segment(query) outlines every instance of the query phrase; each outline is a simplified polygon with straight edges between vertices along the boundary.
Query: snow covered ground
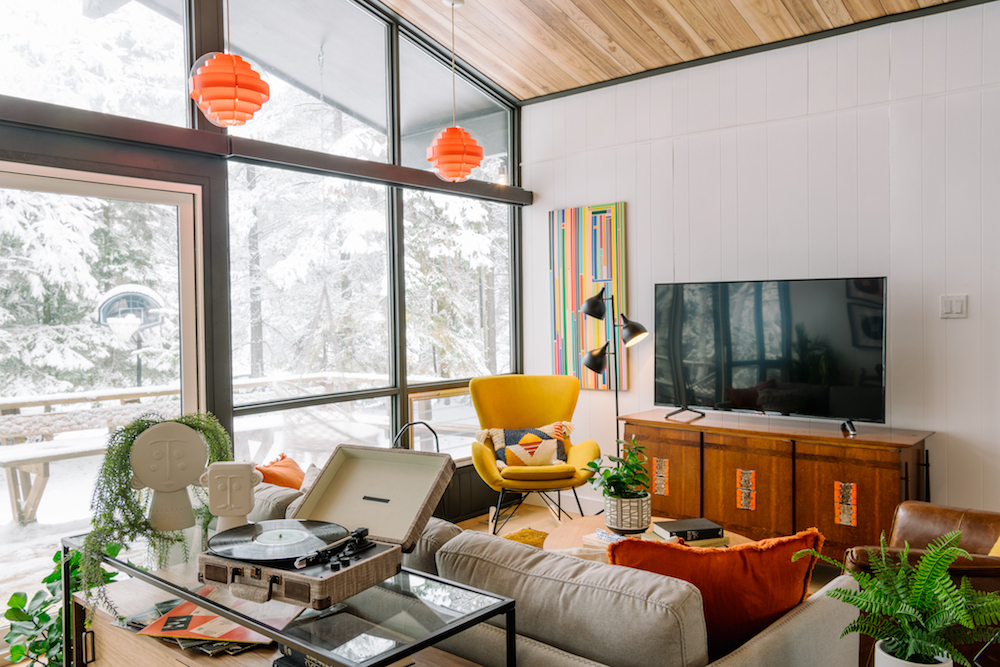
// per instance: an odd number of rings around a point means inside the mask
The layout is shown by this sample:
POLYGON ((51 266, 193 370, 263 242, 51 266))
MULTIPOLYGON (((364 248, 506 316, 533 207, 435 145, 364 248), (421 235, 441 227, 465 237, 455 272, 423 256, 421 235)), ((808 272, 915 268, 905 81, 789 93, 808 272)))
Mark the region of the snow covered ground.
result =
POLYGON ((90 503, 94 482, 102 460, 100 456, 53 462, 50 466, 50 478, 39 506, 37 522, 22 527, 15 521, 12 515, 5 471, 0 467, 0 485, 5 490, 0 498, 0 602, 3 606, 12 593, 22 591, 29 594, 44 587, 41 581, 53 568, 52 555, 60 549, 60 539, 65 536, 83 533, 89 531, 90 503))

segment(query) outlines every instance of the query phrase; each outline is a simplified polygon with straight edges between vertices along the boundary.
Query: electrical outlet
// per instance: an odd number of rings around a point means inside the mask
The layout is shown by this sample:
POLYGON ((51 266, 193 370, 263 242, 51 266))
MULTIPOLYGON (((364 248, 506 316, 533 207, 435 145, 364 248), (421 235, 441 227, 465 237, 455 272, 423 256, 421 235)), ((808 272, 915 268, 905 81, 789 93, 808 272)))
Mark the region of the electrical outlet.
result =
POLYGON ((941 305, 940 318, 945 319, 968 318, 968 295, 942 295, 940 301, 941 305))

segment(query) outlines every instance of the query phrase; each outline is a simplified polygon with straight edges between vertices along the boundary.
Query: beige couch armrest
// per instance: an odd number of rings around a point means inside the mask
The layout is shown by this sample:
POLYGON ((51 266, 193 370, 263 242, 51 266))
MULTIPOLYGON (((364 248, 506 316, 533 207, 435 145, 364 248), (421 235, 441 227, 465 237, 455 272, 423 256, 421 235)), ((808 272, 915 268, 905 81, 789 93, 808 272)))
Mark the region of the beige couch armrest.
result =
POLYGON ((835 588, 859 589, 856 583, 849 575, 842 574, 735 651, 712 663, 710 667, 755 667, 762 664, 771 667, 799 667, 803 665, 823 665, 827 667, 857 667, 859 636, 855 632, 840 639, 841 631, 858 616, 857 608, 825 595, 826 591, 835 588))

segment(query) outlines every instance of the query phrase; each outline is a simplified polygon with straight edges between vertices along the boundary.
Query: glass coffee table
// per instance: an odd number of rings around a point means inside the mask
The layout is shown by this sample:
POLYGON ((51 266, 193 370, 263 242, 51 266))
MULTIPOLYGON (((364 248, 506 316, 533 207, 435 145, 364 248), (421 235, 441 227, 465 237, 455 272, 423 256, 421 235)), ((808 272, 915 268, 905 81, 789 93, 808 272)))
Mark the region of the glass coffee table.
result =
MULTIPOLYGON (((326 610, 306 610, 274 601, 256 605, 233 597, 223 586, 210 591, 199 579, 193 553, 190 560, 159 569, 144 570, 120 558, 103 557, 107 566, 131 577, 109 584, 107 590, 120 615, 130 616, 171 598, 194 604, 207 612, 278 643, 284 653, 297 653, 329 665, 345 667, 387 667, 409 663, 408 657, 492 617, 504 615, 506 630, 506 665, 516 667, 514 600, 403 567, 400 573, 326 610)), ((167 652, 164 657, 182 664, 201 664, 204 658, 220 666, 218 659, 166 646, 154 639, 114 626, 112 613, 95 611, 93 628, 84 628, 80 593, 74 596, 69 593, 68 553, 82 547, 83 535, 63 539, 64 635, 66 639, 63 664, 81 667, 96 660, 98 665, 135 666, 137 656, 152 650, 167 652)), ((279 657, 272 647, 240 654, 236 664, 268 666, 279 657)), ((456 664, 472 664, 440 652, 440 657, 456 664)))

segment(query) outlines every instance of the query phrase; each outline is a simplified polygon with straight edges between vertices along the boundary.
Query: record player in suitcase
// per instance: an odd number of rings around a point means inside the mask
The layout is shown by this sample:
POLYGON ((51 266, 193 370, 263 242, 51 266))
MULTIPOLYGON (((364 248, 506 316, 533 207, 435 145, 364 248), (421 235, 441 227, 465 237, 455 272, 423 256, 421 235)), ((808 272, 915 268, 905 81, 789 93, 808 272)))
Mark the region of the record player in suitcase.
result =
POLYGON ((259 522, 219 533, 209 540, 209 550, 198 556, 199 578, 203 583, 227 586, 232 595, 257 602, 273 600, 319 609, 327 608, 399 573, 402 553, 412 550, 449 483, 456 465, 448 454, 342 445, 336 448, 292 519, 259 522))

